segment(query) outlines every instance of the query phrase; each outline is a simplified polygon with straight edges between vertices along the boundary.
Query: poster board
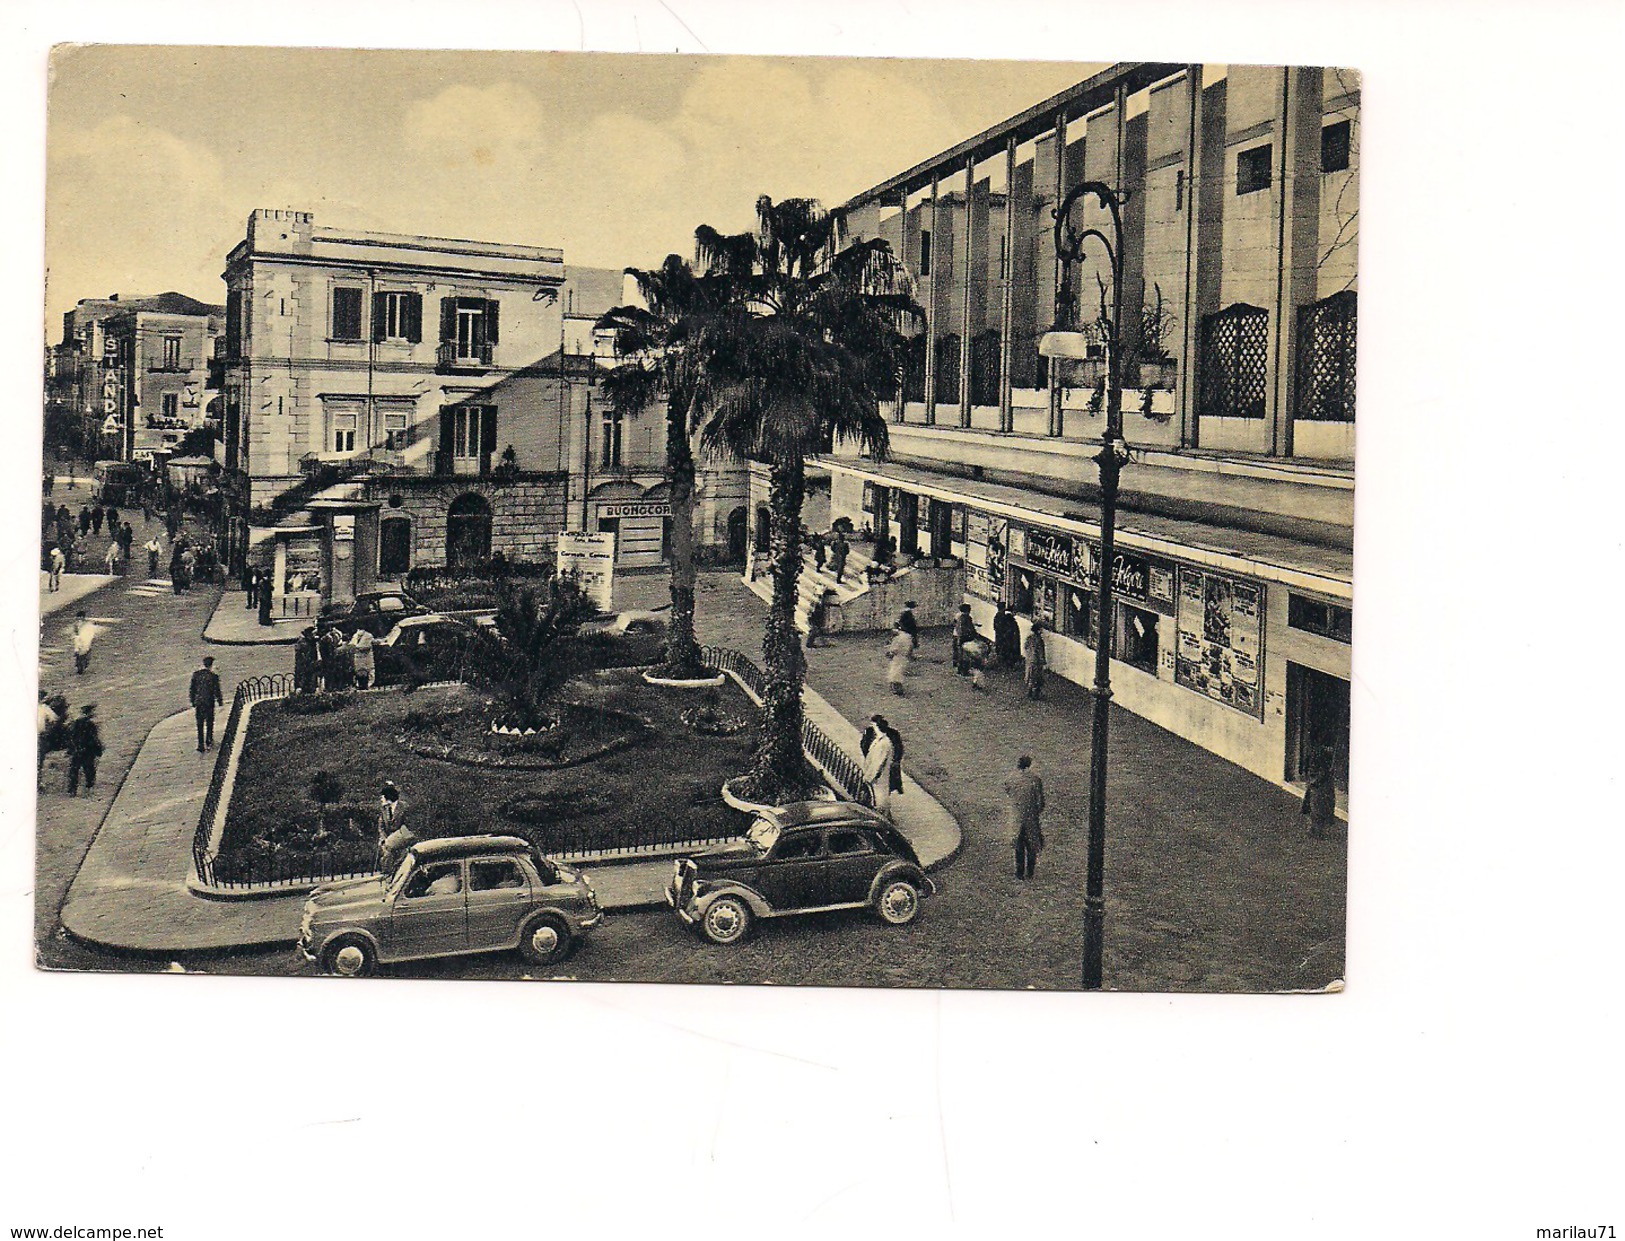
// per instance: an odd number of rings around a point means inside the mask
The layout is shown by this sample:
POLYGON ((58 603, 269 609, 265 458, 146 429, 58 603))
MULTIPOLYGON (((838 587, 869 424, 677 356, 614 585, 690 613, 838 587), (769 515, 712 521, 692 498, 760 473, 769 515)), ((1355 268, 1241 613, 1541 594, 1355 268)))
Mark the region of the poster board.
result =
POLYGON ((1255 717, 1262 717, 1262 693, 1264 587, 1260 584, 1182 565, 1178 569, 1177 637, 1175 675, 1176 683, 1255 717))
POLYGON ((608 532, 563 532, 558 536, 557 565, 559 576, 574 579, 582 591, 598 610, 605 612, 613 611, 613 596, 615 553, 615 534, 608 532))

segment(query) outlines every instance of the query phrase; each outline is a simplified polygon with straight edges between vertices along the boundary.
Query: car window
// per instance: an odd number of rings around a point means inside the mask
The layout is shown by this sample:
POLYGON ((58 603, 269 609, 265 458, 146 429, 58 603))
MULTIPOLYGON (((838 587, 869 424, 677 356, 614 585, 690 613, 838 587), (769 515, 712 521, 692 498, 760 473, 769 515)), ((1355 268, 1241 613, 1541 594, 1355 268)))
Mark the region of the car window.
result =
POLYGON ((517 863, 510 859, 472 862, 470 866, 470 890, 475 892, 497 890, 509 890, 522 889, 526 886, 524 876, 517 863))
POLYGON ((404 610, 404 601, 396 596, 385 596, 377 599, 377 610, 381 612, 396 612, 404 610))
POLYGON ((809 833, 780 842, 776 856, 778 860, 794 860, 811 858, 820 855, 822 841, 817 833, 809 833))
POLYGON ((435 895, 454 895, 462 890, 461 864, 456 861, 429 865, 422 868, 409 880, 403 895, 409 899, 435 895))
POLYGON ((842 856, 866 854, 874 852, 874 845, 867 835, 860 831, 852 829, 833 829, 827 835, 828 852, 832 855, 842 856))

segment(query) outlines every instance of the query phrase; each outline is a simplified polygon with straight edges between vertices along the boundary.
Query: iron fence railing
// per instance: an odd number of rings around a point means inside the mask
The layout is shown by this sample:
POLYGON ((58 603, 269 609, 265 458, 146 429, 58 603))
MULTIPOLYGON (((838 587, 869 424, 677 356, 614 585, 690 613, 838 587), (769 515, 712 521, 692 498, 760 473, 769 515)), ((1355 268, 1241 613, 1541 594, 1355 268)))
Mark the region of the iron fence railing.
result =
POLYGON ((219 738, 216 761, 194 833, 193 854, 197 875, 204 884, 212 884, 216 854, 210 847, 214 824, 225 779, 230 766, 230 758, 247 703, 263 699, 284 697, 293 690, 293 678, 285 673, 244 679, 236 686, 225 726, 219 738))
MULTIPOLYGON (((824 771, 835 783, 835 791, 846 799, 868 806, 873 805, 873 796, 860 764, 814 722, 804 716, 802 723, 802 748, 807 757, 824 771)), ((706 646, 702 648, 702 659, 708 666, 736 674, 754 696, 760 698, 765 678, 760 669, 745 655, 729 648, 706 646)))

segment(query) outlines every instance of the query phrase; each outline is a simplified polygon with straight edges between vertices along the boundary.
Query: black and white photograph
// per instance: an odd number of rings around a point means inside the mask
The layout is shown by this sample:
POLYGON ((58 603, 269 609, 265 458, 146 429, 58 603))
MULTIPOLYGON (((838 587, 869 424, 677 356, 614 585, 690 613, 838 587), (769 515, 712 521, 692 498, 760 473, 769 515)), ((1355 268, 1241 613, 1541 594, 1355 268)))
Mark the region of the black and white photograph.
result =
POLYGON ((36 779, 6 797, 8 1060, 37 1170, 10 1237, 525 1236, 566 1220, 618 1235, 642 1219, 777 1232, 861 1226, 985 1236, 1018 1224, 1115 1235, 1609 1237, 1623 1223, 1605 1189, 1620 1143, 1569 1120, 1582 1098, 1619 1105, 1605 875, 1618 873, 1611 807, 1620 728, 1597 679, 1555 656, 1566 582, 1608 580, 1618 521, 1591 513, 1618 430, 1601 424, 1608 320, 1592 223, 1619 177, 1589 162, 1606 6, 1555 5, 1575 68, 1525 70, 1533 15, 1502 3, 1477 27, 1460 6, 1305 5, 1302 31, 1264 3, 1111 13, 1051 5, 750 11, 728 4, 363 6, 225 15, 184 4, 71 16, 29 1, 13 52, 19 133, 7 382, 20 439, 8 476, 14 700, 36 692, 36 779), (41 1170, 52 1161, 106 1178, 81 1210, 41 1170), (1541 1026, 1582 995, 1595 994, 1595 1027, 1568 1037, 1541 1026))

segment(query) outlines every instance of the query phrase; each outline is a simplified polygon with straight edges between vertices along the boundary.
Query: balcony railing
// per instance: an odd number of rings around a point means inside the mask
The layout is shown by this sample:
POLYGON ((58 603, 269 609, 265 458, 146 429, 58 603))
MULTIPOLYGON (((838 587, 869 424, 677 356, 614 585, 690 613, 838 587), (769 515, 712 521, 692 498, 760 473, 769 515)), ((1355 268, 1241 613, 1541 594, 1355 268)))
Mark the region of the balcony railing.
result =
POLYGON ((152 373, 186 373, 192 371, 198 367, 198 363, 194 360, 189 358, 179 358, 175 359, 160 359, 151 361, 146 369, 152 373))
POLYGON ((451 341, 440 342, 437 351, 437 364, 441 369, 460 370, 488 368, 493 364, 493 346, 488 342, 481 342, 473 345, 451 341))

